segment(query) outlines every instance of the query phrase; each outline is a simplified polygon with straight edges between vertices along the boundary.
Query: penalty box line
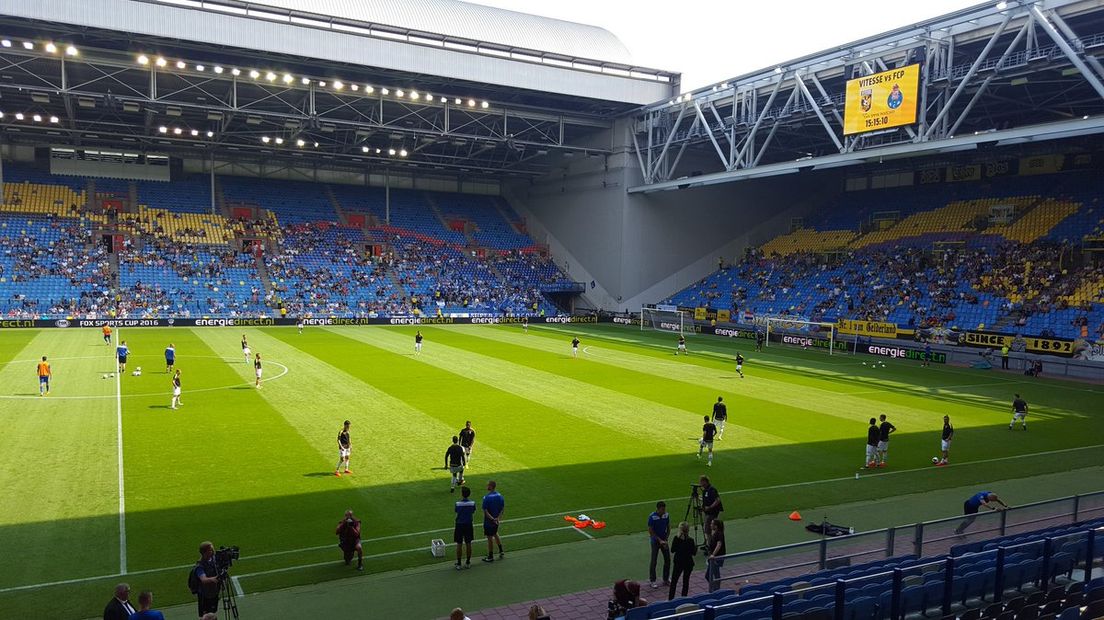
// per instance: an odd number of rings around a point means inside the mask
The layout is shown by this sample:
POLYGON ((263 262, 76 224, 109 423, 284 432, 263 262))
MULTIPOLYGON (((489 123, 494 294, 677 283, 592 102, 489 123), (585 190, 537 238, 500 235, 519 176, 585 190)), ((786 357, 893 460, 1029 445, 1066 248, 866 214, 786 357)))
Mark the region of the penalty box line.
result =
MULTIPOLYGON (((0 594, 63 585, 67 585, 121 577, 129 575, 139 575, 188 568, 192 563, 174 566, 148 569, 126 573, 119 573, 10 587, 0 589, 0 594)), ((941 469, 961 467, 1104 448, 1103 443, 1092 445, 992 458, 966 462, 954 462, 941 469)), ((549 518, 567 513, 592 512, 642 506, 653 506, 656 501, 675 502, 687 499, 681 496, 676 498, 656 499, 590 508, 563 511, 540 515, 534 515, 512 519, 509 523, 549 518)), ((848 481, 853 479, 852 475, 836 478, 790 483, 722 492, 721 496, 732 496, 767 491, 848 481)), ((257 559, 309 552, 335 548, 334 544, 323 545, 252 555, 247 559, 257 559)), ((362 540, 362 544, 452 531, 451 527, 362 540)), ((931 465, 917 468, 871 473, 863 476, 864 479, 905 474, 933 470, 931 465)), ((536 534, 565 529, 577 529, 569 526, 504 535, 502 538, 536 534)), ((331 563, 327 562, 248 574, 240 576, 247 577, 331 563)), ((412 550, 401 550, 365 557, 382 557, 426 549, 422 546, 412 550)), ((476 528, 481 528, 481 524, 476 524, 476 528)))

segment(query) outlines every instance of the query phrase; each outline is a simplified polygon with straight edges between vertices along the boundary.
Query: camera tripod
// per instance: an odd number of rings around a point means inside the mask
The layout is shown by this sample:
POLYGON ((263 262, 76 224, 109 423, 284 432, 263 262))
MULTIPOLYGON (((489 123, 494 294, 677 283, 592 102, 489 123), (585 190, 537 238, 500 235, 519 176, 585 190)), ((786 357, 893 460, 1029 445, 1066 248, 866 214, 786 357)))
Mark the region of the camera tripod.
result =
POLYGON ((224 570, 219 576, 219 598, 222 604, 223 616, 226 620, 237 620, 239 617, 236 601, 236 596, 231 583, 231 578, 228 571, 224 570))
POLYGON ((698 536, 700 530, 703 534, 702 541, 708 533, 704 532, 703 507, 700 491, 700 486, 696 484, 692 484, 692 489, 684 519, 691 527, 693 534, 694 545, 698 545, 698 536))

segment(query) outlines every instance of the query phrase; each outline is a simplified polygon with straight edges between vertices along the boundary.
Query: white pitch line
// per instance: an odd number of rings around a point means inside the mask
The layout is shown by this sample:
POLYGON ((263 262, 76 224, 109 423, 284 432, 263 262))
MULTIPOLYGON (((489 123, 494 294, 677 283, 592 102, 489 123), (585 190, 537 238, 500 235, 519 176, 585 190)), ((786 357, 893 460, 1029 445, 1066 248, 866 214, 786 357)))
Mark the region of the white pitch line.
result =
POLYGON ((594 536, 588 532, 587 532, 585 528, 577 528, 573 527, 570 529, 573 529, 588 539, 593 540, 594 536))
MULTIPOLYGON (((125 514, 124 473, 123 438, 121 403, 121 372, 116 372, 117 438, 118 466, 119 531, 119 550, 120 574, 125 574, 127 569, 126 531, 125 514)), ((121 330, 116 329, 115 333, 116 347, 120 341, 119 334, 121 330)))
MULTIPOLYGON (((652 499, 615 505, 562 511, 540 515, 533 515, 511 519, 509 523, 548 518, 566 514, 580 514, 640 506, 653 506, 656 501, 676 502, 687 499, 682 496, 660 500, 652 499)), ((1103 443, 1092 445, 972 461, 951 463, 944 467, 960 467, 1079 451, 1104 448, 1103 443)), ((853 476, 841 477, 720 492, 721 496, 727 496, 847 481, 853 480, 853 476)), ((125 573, 112 574, 9 587, 0 589, 0 594, 9 592, 80 583, 122 577, 125 573)), ((249 556, 253 559, 331 549, 334 544, 300 548, 249 556)), ((452 531, 451 527, 363 540, 362 543, 401 538, 452 531)), ((933 466, 928 465, 923 467, 873 473, 862 477, 871 478, 934 470, 933 466)), ((194 564, 181 565, 136 571, 128 575, 139 575, 186 568, 194 564)), ((327 562, 311 565, 292 567, 240 576, 245 577, 333 563, 327 562)), ((504 535, 504 538, 548 532, 566 528, 558 527, 541 530, 504 535)), ((389 552, 368 557, 379 557, 426 550, 423 546, 412 549, 389 552)))
POLYGON ((234 590, 236 596, 244 596, 244 591, 237 576, 233 576, 230 580, 234 590))

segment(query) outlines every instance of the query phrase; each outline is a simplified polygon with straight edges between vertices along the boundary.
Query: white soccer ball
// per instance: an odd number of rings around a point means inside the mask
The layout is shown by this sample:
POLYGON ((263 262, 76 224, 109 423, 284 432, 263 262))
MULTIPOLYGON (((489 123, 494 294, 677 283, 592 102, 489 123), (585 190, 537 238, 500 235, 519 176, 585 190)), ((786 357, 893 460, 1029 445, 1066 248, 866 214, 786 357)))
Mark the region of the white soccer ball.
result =
POLYGON ((863 364, 861 365, 865 366, 867 365, 865 361, 861 363, 863 364))
POLYGON ((110 378, 114 378, 115 374, 113 373, 109 373, 108 377, 110 378))
POLYGON ((139 374, 140 374, 142 370, 140 366, 139 366, 135 368, 135 371, 139 374))
POLYGON ((932 457, 932 463, 934 464, 939 462, 939 458, 937 457, 932 457))
POLYGON ((102 379, 105 379, 105 381, 108 377, 107 373, 106 375, 105 373, 103 376, 102 374, 102 379))

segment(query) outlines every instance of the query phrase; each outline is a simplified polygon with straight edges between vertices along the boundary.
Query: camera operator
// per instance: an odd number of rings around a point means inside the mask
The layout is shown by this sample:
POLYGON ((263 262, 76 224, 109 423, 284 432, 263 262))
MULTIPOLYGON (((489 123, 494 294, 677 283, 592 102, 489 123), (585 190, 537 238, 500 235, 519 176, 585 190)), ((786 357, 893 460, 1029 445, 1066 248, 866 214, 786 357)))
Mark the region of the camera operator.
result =
POLYGON ((201 618, 205 613, 217 613, 219 608, 220 575, 215 558, 215 547, 211 541, 203 541, 199 548, 201 556, 193 570, 198 584, 196 593, 198 604, 198 614, 201 618))
POLYGON ((345 565, 349 565, 355 552, 358 560, 357 571, 363 571, 363 556, 361 542, 361 538, 360 521, 355 518, 352 509, 346 511, 344 517, 339 523, 336 529, 336 534, 339 538, 339 548, 343 551, 345 565))
POLYGON ((712 530, 711 525, 714 520, 718 519, 723 509, 718 490, 712 486, 708 476, 702 475, 699 480, 699 484, 701 488, 701 493, 704 535, 708 547, 711 542, 711 534, 712 530))

